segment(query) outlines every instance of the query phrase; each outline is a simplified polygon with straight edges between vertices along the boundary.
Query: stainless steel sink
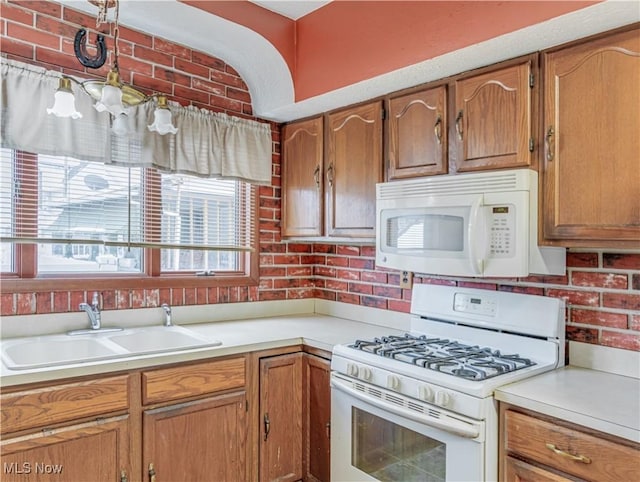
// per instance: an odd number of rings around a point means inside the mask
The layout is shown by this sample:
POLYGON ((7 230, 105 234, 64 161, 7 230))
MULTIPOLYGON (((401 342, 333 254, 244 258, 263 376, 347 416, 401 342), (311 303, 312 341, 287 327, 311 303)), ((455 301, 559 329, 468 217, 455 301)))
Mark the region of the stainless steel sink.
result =
POLYGON ((66 335, 56 335, 7 339, 2 341, 2 360, 8 369, 21 370, 90 362, 94 361, 155 353, 184 351, 207 347, 221 346, 221 341, 211 339, 180 326, 153 326, 148 327, 128 329, 116 332, 98 332, 72 336, 66 335))

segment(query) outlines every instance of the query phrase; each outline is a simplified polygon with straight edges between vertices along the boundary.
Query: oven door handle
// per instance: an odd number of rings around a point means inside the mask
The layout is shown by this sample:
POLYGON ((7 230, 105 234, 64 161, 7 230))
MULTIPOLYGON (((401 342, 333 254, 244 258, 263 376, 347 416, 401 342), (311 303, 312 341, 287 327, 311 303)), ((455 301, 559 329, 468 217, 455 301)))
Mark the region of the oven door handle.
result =
POLYGON ((402 417, 431 426, 435 428, 467 438, 473 439, 479 436, 479 430, 474 426, 461 421, 457 421, 448 417, 444 420, 442 420, 414 413, 408 410, 403 410, 399 407, 379 399, 367 396, 356 390, 347 386, 339 380, 331 379, 331 385, 332 387, 369 404, 402 417))

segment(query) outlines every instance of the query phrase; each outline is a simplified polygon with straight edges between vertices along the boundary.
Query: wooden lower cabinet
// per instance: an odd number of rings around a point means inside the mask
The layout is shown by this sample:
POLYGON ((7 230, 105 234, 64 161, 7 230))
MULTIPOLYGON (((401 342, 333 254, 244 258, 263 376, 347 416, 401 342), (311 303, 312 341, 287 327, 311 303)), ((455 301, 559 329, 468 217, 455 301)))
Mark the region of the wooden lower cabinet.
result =
POLYGON ((304 422, 303 427, 305 455, 304 462, 305 481, 313 481, 328 482, 330 478, 330 432, 331 410, 330 387, 330 361, 321 357, 305 353, 304 358, 303 388, 304 404, 304 422))
POLYGON ((627 440, 618 438, 561 420, 502 404, 501 409, 502 442, 500 449, 501 480, 506 482, 521 481, 553 481, 582 480, 598 482, 612 482, 640 480, 640 444, 627 440))
POLYGON ((1 478, 3 482, 21 481, 38 482, 52 481, 77 482, 113 482, 131 480, 129 432, 129 417, 126 415, 49 430, 45 430, 22 436, 3 439, 0 461, 1 478))
POLYGON ((511 457, 506 457, 505 464, 505 473, 504 480, 519 482, 570 482, 576 479, 570 479, 546 469, 535 466, 521 460, 511 457))
POLYGON ((247 417, 245 392, 241 391, 145 411, 143 415, 143 471, 147 471, 147 480, 152 481, 154 474, 158 482, 163 481, 197 482, 208 481, 246 481, 246 449, 247 417))
POLYGON ((314 354, 303 352, 301 345, 264 352, 127 372, 123 374, 105 375, 3 389, 1 395, 0 479, 4 481, 69 482, 183 482, 260 480, 265 481, 328 481, 330 474, 330 361, 330 353, 312 349, 314 354))
POLYGON ((301 352, 268 357, 260 360, 260 419, 261 425, 260 434, 259 465, 260 481, 294 481, 302 479, 302 364, 303 356, 301 352))

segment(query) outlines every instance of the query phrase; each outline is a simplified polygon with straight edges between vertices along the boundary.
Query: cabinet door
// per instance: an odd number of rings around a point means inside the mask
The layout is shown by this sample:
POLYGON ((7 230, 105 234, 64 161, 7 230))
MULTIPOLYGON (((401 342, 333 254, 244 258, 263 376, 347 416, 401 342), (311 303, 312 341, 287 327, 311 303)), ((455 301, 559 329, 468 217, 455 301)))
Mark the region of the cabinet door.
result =
POLYGON ((313 355, 304 354, 304 395, 305 405, 304 444, 306 452, 305 457, 305 480, 326 482, 330 481, 330 432, 331 410, 330 387, 330 361, 313 355))
POLYGON ((284 126, 283 130, 282 149, 283 162, 281 175, 282 181, 282 209, 281 216, 283 236, 322 236, 323 204, 323 117, 303 121, 292 123, 284 126))
POLYGON ((447 170, 447 145, 446 86, 441 86, 434 88, 390 99, 389 104, 388 130, 389 134, 389 166, 388 179, 396 179, 438 174, 445 174, 447 170))
POLYGON ((383 166, 382 157, 382 102, 375 102, 330 114, 328 118, 328 153, 326 169, 327 193, 327 219, 329 236, 342 236, 375 237, 375 201, 376 195, 375 184, 382 181, 383 166))
POLYGON ((485 169, 522 167, 531 165, 533 141, 532 136, 532 89, 530 85, 530 76, 532 69, 532 59, 522 63, 471 77, 460 79, 455 82, 455 116, 453 120, 455 127, 454 143, 456 154, 456 171, 469 171, 485 169))
POLYGON ((152 480, 154 474, 158 481, 200 482, 205 481, 244 481, 246 464, 246 397, 243 391, 213 397, 201 400, 145 411, 143 415, 143 470, 145 474, 145 480, 152 480))
POLYGON ((260 411, 261 415, 260 464, 260 481, 295 481, 302 478, 302 353, 296 353, 260 359, 260 411))
POLYGON ((574 479, 569 479, 563 476, 535 466, 518 459, 511 457, 506 457, 505 466, 505 473, 501 480, 505 482, 570 482, 574 479))
POLYGON ((129 421, 128 416, 108 418, 99 422, 90 422, 52 430, 44 430, 35 434, 13 438, 3 439, 1 451, 0 464, 3 482, 23 481, 108 482, 119 482, 123 475, 131 480, 129 432, 129 421))
POLYGON ((638 246, 640 242, 640 88, 640 29, 631 30, 543 55, 544 77, 544 130, 546 142, 543 176, 543 236, 551 240, 572 240, 561 244, 567 246, 638 246))

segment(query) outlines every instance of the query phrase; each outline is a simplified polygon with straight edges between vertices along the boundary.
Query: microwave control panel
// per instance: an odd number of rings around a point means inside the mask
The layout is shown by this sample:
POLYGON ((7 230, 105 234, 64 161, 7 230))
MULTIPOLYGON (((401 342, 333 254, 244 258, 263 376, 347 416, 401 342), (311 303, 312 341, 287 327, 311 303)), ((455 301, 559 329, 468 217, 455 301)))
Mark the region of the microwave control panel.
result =
POLYGON ((516 226, 515 225, 515 206, 511 205, 495 205, 493 206, 488 206, 490 216, 489 217, 490 222, 489 257, 494 258, 508 258, 513 256, 515 247, 514 242, 516 226))

